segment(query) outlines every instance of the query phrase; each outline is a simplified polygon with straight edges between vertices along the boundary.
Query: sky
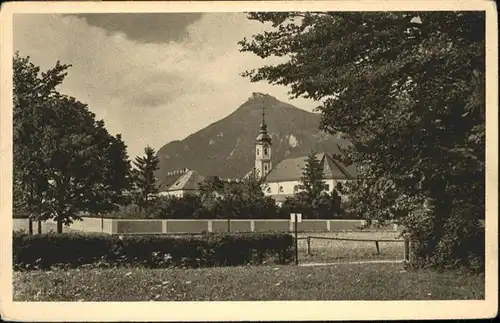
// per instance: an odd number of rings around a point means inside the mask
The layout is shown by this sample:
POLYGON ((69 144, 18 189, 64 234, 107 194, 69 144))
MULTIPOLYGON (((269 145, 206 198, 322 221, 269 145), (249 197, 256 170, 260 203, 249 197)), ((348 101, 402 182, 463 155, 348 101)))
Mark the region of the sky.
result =
POLYGON ((180 140, 233 112, 255 92, 267 93, 300 108, 310 111, 318 104, 306 99, 289 99, 288 88, 270 85, 264 82, 253 83, 239 74, 246 71, 274 61, 264 60, 250 53, 240 53, 237 42, 263 31, 269 27, 258 22, 248 20, 244 13, 182 13, 168 14, 160 13, 138 14, 111 13, 107 14, 65 15, 59 14, 26 14, 14 16, 14 51, 19 51, 21 56, 30 56, 33 63, 45 70, 54 66, 57 60, 64 64, 71 64, 67 78, 59 88, 60 92, 70 95, 87 104, 98 120, 102 118, 111 134, 121 133, 131 158, 143 154, 145 145, 149 145, 156 149, 173 140, 180 140))

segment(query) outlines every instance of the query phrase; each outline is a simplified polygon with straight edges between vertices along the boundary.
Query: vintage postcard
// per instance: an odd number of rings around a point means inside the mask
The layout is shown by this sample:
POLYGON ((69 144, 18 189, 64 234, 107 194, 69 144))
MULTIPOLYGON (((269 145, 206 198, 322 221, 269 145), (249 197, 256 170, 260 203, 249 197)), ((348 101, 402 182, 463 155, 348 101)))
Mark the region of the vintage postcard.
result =
POLYGON ((17 321, 185 321, 368 320, 495 317, 498 309, 498 34, 495 2, 485 1, 179 1, 13 2, 2 5, 1 16, 1 244, 1 319, 17 321))

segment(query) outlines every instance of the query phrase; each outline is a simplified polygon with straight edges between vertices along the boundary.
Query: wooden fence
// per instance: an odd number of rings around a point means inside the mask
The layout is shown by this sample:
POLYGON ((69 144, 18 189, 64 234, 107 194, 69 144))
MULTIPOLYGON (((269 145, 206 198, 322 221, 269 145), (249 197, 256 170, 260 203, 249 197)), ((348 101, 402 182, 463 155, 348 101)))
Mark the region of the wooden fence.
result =
POLYGON ((379 242, 390 243, 404 243, 404 249, 403 247, 404 254, 403 258, 405 262, 410 262, 411 248, 411 243, 409 235, 405 234, 403 239, 371 239, 349 238, 328 237, 316 236, 308 236, 298 237, 297 240, 307 240, 307 248, 306 255, 312 255, 311 248, 311 241, 314 239, 320 240, 341 241, 366 242, 373 242, 377 251, 377 255, 381 255, 380 250, 379 242))

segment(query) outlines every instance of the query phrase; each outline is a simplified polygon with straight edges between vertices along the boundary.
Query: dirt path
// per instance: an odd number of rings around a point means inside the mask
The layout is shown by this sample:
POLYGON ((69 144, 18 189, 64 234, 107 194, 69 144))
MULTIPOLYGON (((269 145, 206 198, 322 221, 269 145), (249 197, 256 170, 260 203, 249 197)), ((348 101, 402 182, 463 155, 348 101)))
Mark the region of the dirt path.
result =
POLYGON ((373 260, 371 261, 360 261, 342 262, 338 262, 318 263, 306 263, 300 264, 299 262, 299 266, 309 267, 312 266, 329 266, 333 265, 352 264, 370 264, 391 263, 402 263, 405 261, 399 260, 373 260))

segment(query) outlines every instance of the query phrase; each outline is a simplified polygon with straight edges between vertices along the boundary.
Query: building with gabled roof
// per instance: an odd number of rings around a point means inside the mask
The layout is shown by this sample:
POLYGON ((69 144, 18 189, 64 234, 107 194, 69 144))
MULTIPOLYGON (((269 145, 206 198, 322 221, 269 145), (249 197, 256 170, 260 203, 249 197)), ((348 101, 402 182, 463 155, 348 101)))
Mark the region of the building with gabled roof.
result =
MULTIPOLYGON (((277 164, 266 176, 266 182, 289 181, 300 180, 303 171, 309 156, 300 156, 302 157, 286 159, 277 164)), ((314 155, 323 167, 323 174, 325 179, 331 178, 348 180, 355 178, 354 170, 353 168, 349 169, 329 155, 325 153, 319 153, 314 155)))
MULTIPOLYGON (((265 183, 264 194, 275 199, 278 204, 281 204, 287 197, 291 197, 300 191, 300 185, 301 177, 307 162, 308 156, 304 156, 296 158, 286 159, 277 164, 265 177, 265 183)), ((348 167, 345 166, 330 155, 326 153, 320 153, 315 155, 323 169, 323 179, 326 185, 326 191, 332 192, 338 183, 343 183, 356 179, 356 170, 354 166, 348 167)))
POLYGON ((199 191, 199 184, 204 181, 205 177, 195 170, 187 170, 186 172, 182 173, 177 179, 173 181, 169 187, 160 191, 159 195, 164 196, 171 196, 182 197, 188 194, 197 194, 199 191))
MULTIPOLYGON (((188 194, 199 194, 200 192, 199 185, 208 178, 204 176, 196 170, 190 169, 181 169, 167 173, 166 177, 158 181, 159 189, 158 196, 169 196, 182 197, 188 194)), ((228 189, 242 183, 240 179, 236 178, 219 178, 219 179, 223 185, 224 189, 228 189)))
POLYGON ((167 191, 173 183, 179 179, 183 174, 187 173, 190 169, 184 168, 167 172, 166 175, 158 179, 157 183, 159 191, 162 192, 167 191))

